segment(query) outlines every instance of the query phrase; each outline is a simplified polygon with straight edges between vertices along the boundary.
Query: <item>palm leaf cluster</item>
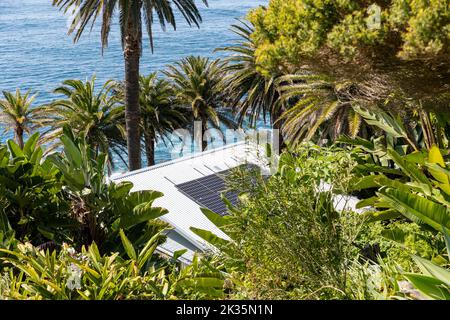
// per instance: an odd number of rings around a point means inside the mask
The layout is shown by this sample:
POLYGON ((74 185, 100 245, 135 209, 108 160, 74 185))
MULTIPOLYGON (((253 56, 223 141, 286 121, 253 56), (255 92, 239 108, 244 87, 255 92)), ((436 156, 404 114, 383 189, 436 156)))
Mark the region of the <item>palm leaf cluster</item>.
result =
POLYGON ((268 114, 273 125, 278 119, 281 109, 278 91, 276 87, 275 76, 267 77, 258 72, 258 66, 255 56, 256 45, 251 37, 253 30, 253 26, 248 22, 240 20, 240 24, 232 25, 231 31, 239 37, 234 45, 218 48, 217 51, 224 51, 229 55, 225 58, 227 75, 225 79, 226 86, 229 97, 228 105, 232 107, 237 115, 238 124, 242 124, 245 119, 248 119, 250 126, 255 126, 257 121, 262 118, 265 122, 268 114))
MULTIPOLYGON (((234 127, 236 123, 226 113, 223 107, 227 97, 223 80, 225 76, 225 63, 217 59, 213 60, 203 57, 190 56, 170 66, 163 72, 173 84, 176 95, 176 102, 182 107, 191 111, 193 119, 202 123, 202 137, 209 126, 220 130, 221 123, 227 127, 234 127)), ((206 149, 207 143, 204 139, 202 145, 202 150, 206 149)))
POLYGON ((122 157, 126 144, 124 124, 124 107, 119 102, 113 94, 114 82, 108 81, 96 93, 95 80, 95 76, 91 79, 84 82, 80 80, 65 80, 62 85, 54 90, 54 93, 62 96, 63 98, 56 100, 44 108, 51 116, 43 125, 47 126, 44 136, 44 142, 50 142, 55 141, 55 138, 61 136, 63 127, 68 126, 78 135, 84 137, 91 147, 98 153, 100 152, 109 154, 110 161, 109 165, 113 166, 112 158, 112 154, 122 157))
POLYGON ((288 139, 294 143, 306 140, 317 139, 315 140, 328 139, 335 140, 341 135, 345 133, 353 137, 357 136, 361 129, 362 123, 362 118, 353 108, 365 102, 352 98, 351 93, 354 88, 353 84, 349 82, 336 85, 329 79, 322 76, 305 72, 301 73, 282 76, 277 79, 278 90, 280 91, 280 99, 286 102, 289 107, 280 118, 283 120, 283 131, 288 139))
MULTIPOLYGON (((53 5, 58 7, 65 12, 68 12, 75 9, 76 14, 69 28, 69 34, 74 34, 74 41, 78 41, 81 37, 87 27, 92 30, 97 19, 101 20, 101 40, 104 48, 108 46, 108 40, 113 20, 117 11, 119 15, 121 33, 122 37, 122 45, 125 46, 127 30, 131 24, 137 25, 141 41, 142 41, 142 21, 145 22, 146 31, 149 36, 150 43, 152 50, 154 45, 153 36, 153 24, 155 16, 164 31, 169 24, 176 30, 176 21, 174 11, 174 6, 178 9, 188 24, 198 26, 202 19, 194 0, 130 0, 53 0, 53 5)), ((206 6, 208 1, 201 0, 206 6)))
POLYGON ((365 130, 361 116, 353 110, 354 106, 367 104, 360 87, 351 82, 336 84, 332 80, 319 75, 306 72, 299 72, 290 74, 280 70, 274 71, 270 74, 260 72, 255 53, 257 46, 252 38, 254 27, 250 22, 240 21, 240 24, 233 25, 231 29, 238 37, 234 45, 216 49, 229 53, 225 59, 227 74, 225 80, 228 97, 227 105, 232 107, 241 125, 246 118, 253 127, 260 118, 266 121, 268 116, 273 127, 282 130, 282 134, 290 143, 295 144, 304 140, 335 139, 343 133, 356 136, 361 130, 365 130))
POLYGON ((30 96, 30 90, 23 95, 19 89, 14 93, 3 91, 4 99, 0 99, 0 123, 3 127, 3 133, 5 134, 12 130, 14 133, 15 138, 20 147, 24 148, 24 136, 25 134, 29 135, 39 127, 41 123, 47 119, 48 113, 41 107, 32 107, 33 103, 37 95, 30 96))

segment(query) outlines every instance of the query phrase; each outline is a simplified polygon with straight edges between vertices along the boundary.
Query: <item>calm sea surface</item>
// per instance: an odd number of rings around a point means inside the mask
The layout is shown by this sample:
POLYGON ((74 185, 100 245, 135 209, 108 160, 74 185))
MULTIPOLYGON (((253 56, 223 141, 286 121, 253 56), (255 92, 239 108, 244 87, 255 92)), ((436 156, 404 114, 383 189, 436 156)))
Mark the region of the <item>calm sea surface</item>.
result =
MULTIPOLYGON (((123 59, 120 41, 120 35, 117 24, 112 30, 108 47, 102 57, 98 25, 91 33, 86 33, 78 43, 74 44, 71 37, 67 36, 67 29, 70 19, 51 5, 52 0, 0 0, 0 90, 30 89, 38 94, 36 104, 45 103, 52 99, 52 90, 65 79, 79 78, 84 80, 96 74, 98 85, 109 79, 123 79, 123 59)), ((267 4, 269 0, 209 0, 209 9, 197 0, 203 19, 200 29, 187 27, 179 15, 177 30, 164 32, 155 23, 155 53, 151 54, 146 36, 141 68, 141 72, 145 74, 162 69, 168 64, 188 55, 199 55, 213 57, 220 57, 219 53, 213 53, 214 49, 231 43, 236 36, 229 30, 230 25, 236 22, 235 18, 242 18, 251 8, 267 4)), ((162 162, 170 159, 170 148, 161 143, 157 145, 156 162, 162 162)), ((2 135, 0 139, 3 140, 10 137, 2 135)))

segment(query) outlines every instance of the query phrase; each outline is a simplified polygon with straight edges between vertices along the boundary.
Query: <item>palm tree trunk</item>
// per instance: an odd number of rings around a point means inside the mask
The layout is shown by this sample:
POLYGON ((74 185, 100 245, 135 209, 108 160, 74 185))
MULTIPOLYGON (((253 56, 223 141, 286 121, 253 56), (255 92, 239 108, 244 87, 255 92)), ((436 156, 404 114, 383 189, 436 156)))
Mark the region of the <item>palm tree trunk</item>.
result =
POLYGON ((155 163, 155 138, 153 134, 153 132, 147 132, 143 135, 145 136, 145 144, 147 161, 147 165, 149 166, 153 166, 155 163))
POLYGON ((24 132, 23 128, 19 125, 20 126, 17 126, 15 130, 17 139, 17 142, 20 148, 23 149, 24 147, 24 143, 23 136, 24 132))
POLYGON ((140 92, 139 81, 139 74, 141 47, 141 40, 140 36, 141 32, 141 21, 135 21, 134 17, 129 16, 128 22, 128 27, 126 32, 124 49, 125 67, 125 105, 126 103, 125 114, 126 126, 129 169, 131 171, 141 169, 140 131, 140 117, 139 96, 140 92))
POLYGON ((202 152, 206 150, 208 145, 208 141, 205 140, 205 133, 207 129, 207 120, 203 119, 202 122, 202 152))

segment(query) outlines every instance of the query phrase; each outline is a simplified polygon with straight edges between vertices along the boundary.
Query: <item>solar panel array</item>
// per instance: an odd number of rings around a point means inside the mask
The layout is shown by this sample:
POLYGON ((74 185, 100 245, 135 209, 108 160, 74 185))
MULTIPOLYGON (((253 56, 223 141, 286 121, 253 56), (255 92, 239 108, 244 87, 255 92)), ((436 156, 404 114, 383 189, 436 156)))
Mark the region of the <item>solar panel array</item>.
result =
POLYGON ((227 207, 221 198, 221 194, 224 193, 224 195, 235 207, 238 203, 238 192, 225 192, 227 188, 226 186, 225 179, 232 169, 229 169, 191 181, 177 185, 176 186, 180 191, 201 206, 223 216, 227 214, 227 207))

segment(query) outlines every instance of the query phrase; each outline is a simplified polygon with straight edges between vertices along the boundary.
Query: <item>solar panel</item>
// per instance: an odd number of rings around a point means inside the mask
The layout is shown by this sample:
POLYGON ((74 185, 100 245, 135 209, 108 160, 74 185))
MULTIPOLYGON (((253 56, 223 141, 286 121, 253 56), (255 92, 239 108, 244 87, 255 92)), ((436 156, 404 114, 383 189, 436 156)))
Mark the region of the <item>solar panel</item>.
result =
MULTIPOLYGON (((225 179, 233 169, 229 169, 191 181, 177 185, 176 186, 180 191, 201 206, 223 216, 227 214, 227 208, 221 197, 223 192, 225 196, 235 207, 238 203, 238 193, 233 191, 226 191, 226 186, 225 179)), ((248 165, 242 165, 241 167, 248 167, 248 165)))

